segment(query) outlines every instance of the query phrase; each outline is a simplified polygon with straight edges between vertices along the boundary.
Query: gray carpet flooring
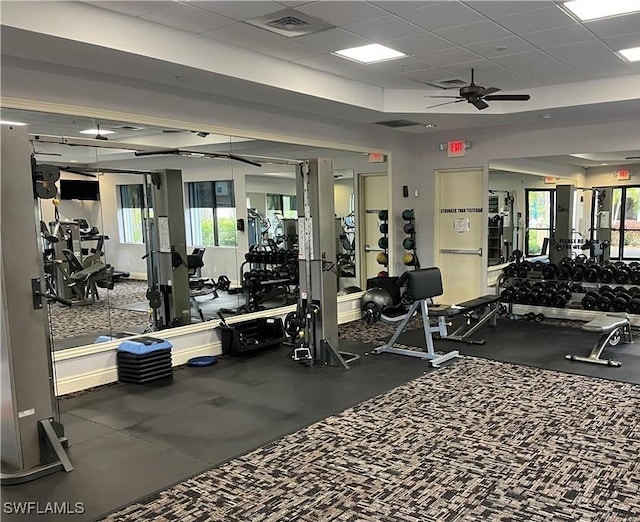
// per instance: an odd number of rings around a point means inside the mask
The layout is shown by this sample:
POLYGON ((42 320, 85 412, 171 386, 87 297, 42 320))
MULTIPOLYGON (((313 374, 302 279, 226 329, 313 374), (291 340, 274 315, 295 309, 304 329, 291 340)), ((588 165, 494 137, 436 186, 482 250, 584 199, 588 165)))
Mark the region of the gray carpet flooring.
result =
POLYGON ((640 521, 640 386, 467 357, 294 433, 154 495, 104 519, 114 521, 322 521, 508 521, 537 522, 560 521, 640 521))

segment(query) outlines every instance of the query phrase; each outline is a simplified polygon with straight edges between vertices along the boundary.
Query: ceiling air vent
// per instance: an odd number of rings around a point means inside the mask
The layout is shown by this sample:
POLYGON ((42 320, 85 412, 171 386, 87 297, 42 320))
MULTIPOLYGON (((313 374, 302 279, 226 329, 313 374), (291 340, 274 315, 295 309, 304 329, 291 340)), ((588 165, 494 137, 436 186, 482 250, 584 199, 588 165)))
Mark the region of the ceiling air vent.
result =
POLYGON ((421 125, 420 123, 408 120, 394 120, 378 122, 374 122, 375 125, 379 125, 392 128, 399 128, 413 126, 421 125))
POLYGON ((111 127, 114 129, 117 129, 131 131, 135 131, 144 130, 145 128, 146 127, 137 126, 126 124, 124 125, 111 127))
POLYGON ((281 35, 287 37, 294 37, 317 33, 334 27, 333 25, 319 18, 288 8, 263 16, 247 20, 246 23, 281 35))

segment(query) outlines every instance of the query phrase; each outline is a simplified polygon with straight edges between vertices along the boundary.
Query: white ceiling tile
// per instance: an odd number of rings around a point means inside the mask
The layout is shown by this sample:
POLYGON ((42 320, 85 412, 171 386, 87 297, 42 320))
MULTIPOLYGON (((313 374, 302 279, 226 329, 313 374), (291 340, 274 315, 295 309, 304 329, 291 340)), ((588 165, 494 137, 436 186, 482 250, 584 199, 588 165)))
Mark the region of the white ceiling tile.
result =
POLYGON ((599 71, 605 71, 614 72, 626 69, 626 63, 610 49, 604 44, 594 39, 593 41, 570 45, 551 48, 547 50, 548 53, 570 67, 580 72, 599 71))
POLYGON ((389 1, 370 1, 369 3, 384 9, 389 12, 394 14, 418 8, 441 3, 446 0, 428 1, 411 0, 407 1, 400 0, 396 1, 393 0, 389 1))
POLYGON ((331 54, 323 54, 321 55, 293 60, 295 63, 316 69, 344 75, 354 74, 358 71, 363 70, 367 66, 352 61, 341 58, 331 54))
POLYGON ((430 65, 421 60, 414 57, 406 57, 400 59, 371 64, 368 67, 374 70, 389 73, 393 73, 398 74, 403 72, 407 72, 425 69, 430 65))
POLYGON ((224 1, 194 1, 189 3, 220 15, 237 20, 242 21, 266 15, 270 13, 279 11, 285 8, 281 5, 271 1, 250 1, 226 0, 224 1))
MULTIPOLYGON (((605 70, 595 70, 587 71, 583 73, 588 79, 594 79, 611 78, 612 74, 612 71, 604 69, 605 70)), ((631 67, 631 64, 627 64, 627 68, 623 70, 617 71, 614 74, 617 76, 635 75, 640 74, 640 66, 631 67)))
POLYGON ((633 33, 606 38, 603 39, 612 49, 617 50, 631 48, 640 46, 640 32, 633 33))
POLYGON ((594 39, 593 35, 580 24, 576 24, 568 26, 529 33, 521 35, 522 38, 539 48, 544 49, 563 45, 567 45, 589 41, 594 39))
POLYGON ((476 83, 486 87, 494 86, 499 88, 503 91, 512 90, 516 90, 534 87, 539 84, 530 79, 516 73, 500 67, 499 69, 486 71, 480 70, 476 72, 475 77, 476 83))
POLYGON ((586 27, 599 37, 604 38, 636 32, 640 29, 640 13, 623 16, 619 16, 585 23, 586 27))
POLYGON ((518 35, 538 31, 566 26, 575 24, 575 21, 563 11, 554 5, 554 6, 547 7, 504 17, 498 18, 496 22, 518 35))
POLYGON ((317 55, 322 52, 310 46, 250 25, 245 23, 238 23, 212 31, 202 33, 202 36, 234 45, 254 50, 260 53, 286 60, 293 60, 305 57, 317 55))
POLYGON ((490 58, 512 54, 520 53, 534 50, 534 47, 520 38, 513 36, 512 37, 504 38, 487 42, 478 43, 465 46, 468 49, 486 58, 490 58), (506 49, 501 49, 502 47, 506 47, 506 49))
POLYGON ((380 8, 362 1, 320 1, 300 6, 298 10, 312 16, 320 18, 336 26, 344 26, 353 23, 382 17, 389 14, 380 8))
POLYGON ((455 65, 448 65, 446 68, 457 75, 471 78, 471 69, 474 69, 475 74, 487 73, 499 70, 504 70, 502 66, 492 61, 484 59, 477 60, 466 62, 462 62, 455 65))
POLYGON ((339 28, 334 28, 314 34, 296 37, 295 41, 300 42, 325 51, 333 51, 371 44, 372 42, 355 34, 339 28))
POLYGON ((473 61, 482 58, 477 55, 460 47, 456 47, 454 48, 446 49, 432 52, 416 54, 416 56, 426 62, 437 66, 446 67, 447 65, 473 61))
POLYGON ((165 9, 147 14, 141 17, 144 19, 193 33, 199 33, 230 25, 235 21, 198 8, 183 4, 171 4, 167 6, 165 2, 165 9))
POLYGON ((377 81, 375 85, 383 88, 392 89, 416 89, 423 88, 424 86, 412 79, 401 76, 391 74, 384 77, 377 81))
POLYGON ((494 40, 511 36, 511 33, 502 28, 493 22, 487 20, 456 27, 436 31, 437 34, 459 45, 465 45, 494 40))
POLYGON ((167 2, 163 1, 94 1, 92 2, 85 2, 96 6, 132 16, 140 16, 163 9, 167 8, 167 2))
POLYGON ((431 68, 420 71, 414 71, 402 74, 402 76, 406 77, 419 82, 433 82, 456 78, 456 75, 447 69, 436 67, 431 68))
POLYGON ((313 3, 312 0, 305 0, 301 1, 297 0, 279 0, 277 3, 282 5, 286 7, 292 7, 294 8, 303 5, 311 3, 313 3))
POLYGON ((454 45, 446 40, 428 32, 425 31, 421 34, 389 41, 385 44, 394 49, 405 53, 406 54, 414 54, 450 48, 454 45))
POLYGON ((438 4, 400 13, 401 17, 414 23, 420 26, 433 31, 480 21, 485 20, 484 16, 477 13, 458 2, 445 2, 438 4))
POLYGON ((491 0, 487 1, 483 0, 468 0, 463 3, 480 12, 490 18, 496 18, 528 11, 552 5, 553 0, 537 1, 509 1, 501 0, 495 1, 491 0))
POLYGON ((578 81, 584 78, 564 65, 540 51, 529 52, 493 58, 493 60, 521 75, 543 84, 553 81, 556 83, 560 83, 564 81, 578 81))
POLYGON ((348 30, 378 43, 385 42, 390 40, 418 34, 422 32, 420 28, 394 15, 389 15, 377 19, 351 24, 344 28, 348 30))

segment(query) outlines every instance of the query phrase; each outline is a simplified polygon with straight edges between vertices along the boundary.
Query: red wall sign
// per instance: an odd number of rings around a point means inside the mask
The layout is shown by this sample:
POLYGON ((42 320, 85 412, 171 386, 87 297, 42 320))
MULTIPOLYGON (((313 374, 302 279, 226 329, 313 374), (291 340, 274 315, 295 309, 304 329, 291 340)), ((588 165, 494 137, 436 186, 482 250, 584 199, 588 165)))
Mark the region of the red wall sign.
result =
POLYGON ((448 157, 461 157, 466 155, 466 148, 464 140, 458 140, 456 141, 449 141, 447 145, 447 153, 448 157))

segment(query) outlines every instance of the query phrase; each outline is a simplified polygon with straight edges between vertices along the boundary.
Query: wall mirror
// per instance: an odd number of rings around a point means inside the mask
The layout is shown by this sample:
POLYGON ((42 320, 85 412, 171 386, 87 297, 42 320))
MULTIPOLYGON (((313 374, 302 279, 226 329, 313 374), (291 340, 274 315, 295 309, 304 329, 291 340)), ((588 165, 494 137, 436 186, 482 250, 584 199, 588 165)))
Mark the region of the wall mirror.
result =
POLYGON ((366 208, 386 206, 366 199, 359 205, 359 189, 373 175, 387 178, 387 163, 372 163, 365 153, 214 134, 197 130, 184 130, 13 109, 2 109, 2 119, 28 123, 36 161, 60 166, 62 174, 57 205, 49 200, 38 203, 43 224, 40 239, 52 290, 74 298, 72 308, 50 303, 50 326, 54 350, 84 346, 115 335, 132 335, 153 330, 154 319, 147 293, 159 276, 153 269, 152 256, 161 257, 159 244, 151 244, 160 206, 153 196, 153 174, 162 171, 179 171, 181 178, 181 193, 171 201, 183 214, 186 250, 182 262, 188 266, 190 321, 196 323, 243 313, 284 306, 296 302, 297 226, 296 161, 321 156, 333 161, 338 288, 364 286, 367 279, 386 267, 367 267, 365 260, 379 239, 366 236, 359 221, 368 217, 366 208), (91 139, 90 145, 70 146, 47 136, 91 139), (182 151, 178 154, 138 155, 149 148, 182 151), (249 276, 263 283, 248 293, 242 286, 249 276))

